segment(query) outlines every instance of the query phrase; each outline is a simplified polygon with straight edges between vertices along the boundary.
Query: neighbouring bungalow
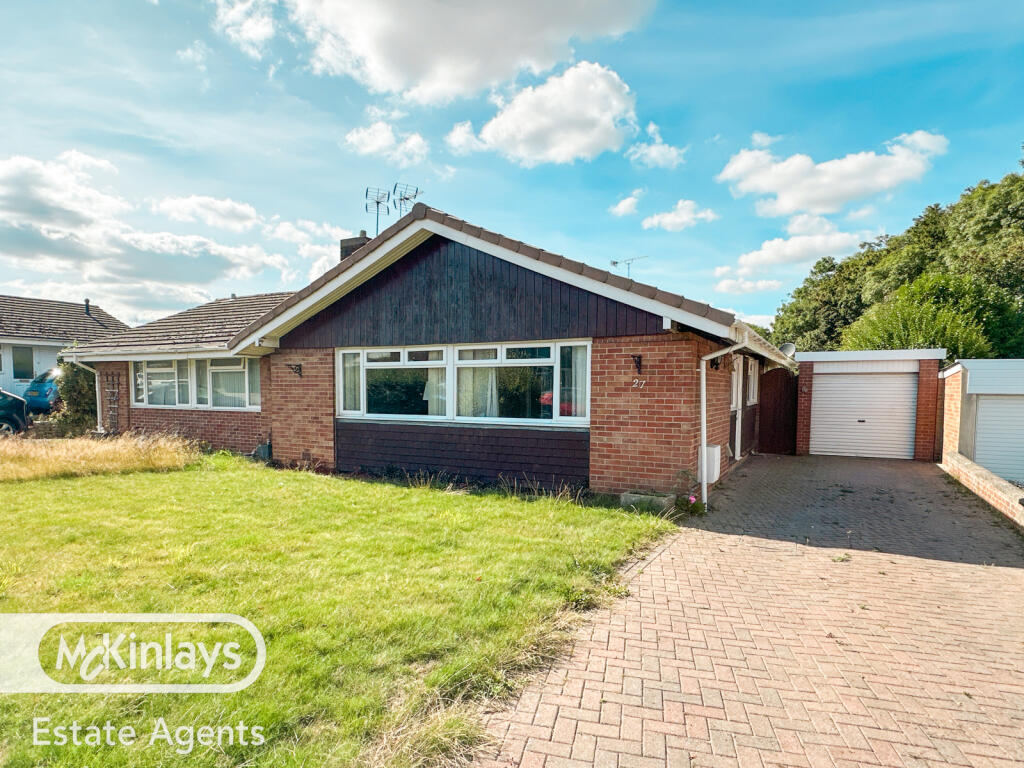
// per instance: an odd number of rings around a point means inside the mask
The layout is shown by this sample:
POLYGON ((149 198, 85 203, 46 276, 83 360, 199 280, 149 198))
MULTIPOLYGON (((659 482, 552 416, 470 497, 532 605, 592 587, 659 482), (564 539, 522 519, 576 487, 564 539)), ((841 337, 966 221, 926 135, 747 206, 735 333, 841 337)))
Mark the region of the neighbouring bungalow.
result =
POLYGON ((475 481, 528 479, 541 485, 579 484, 601 491, 674 490, 699 481, 700 445, 708 445, 706 481, 712 482, 757 446, 759 378, 767 368, 795 367, 795 363, 732 314, 532 247, 419 204, 376 237, 341 241, 341 262, 299 292, 222 299, 68 351, 76 361, 95 367, 101 403, 99 428, 117 432, 136 429, 174 431, 245 453, 268 441, 274 458, 285 463, 311 463, 340 472, 393 470, 440 472, 475 481))
POLYGON ((60 350, 74 344, 87 342, 125 330, 129 327, 86 299, 83 303, 79 303, 24 297, 0 296, 0 389, 21 396, 35 377, 55 367, 60 350))

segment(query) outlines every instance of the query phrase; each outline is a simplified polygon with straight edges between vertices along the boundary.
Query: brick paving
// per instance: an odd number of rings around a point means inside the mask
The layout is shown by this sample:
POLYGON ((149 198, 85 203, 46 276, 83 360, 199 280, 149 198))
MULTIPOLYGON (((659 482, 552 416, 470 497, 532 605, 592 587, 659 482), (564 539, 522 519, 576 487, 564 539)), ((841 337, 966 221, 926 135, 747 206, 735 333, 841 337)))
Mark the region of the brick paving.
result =
POLYGON ((488 768, 518 765, 527 768, 675 768, 681 766, 1016 766, 1024 765, 1024 540, 931 464, 860 459, 753 456, 716 492, 717 510, 686 527, 626 575, 631 595, 596 613, 579 632, 570 656, 539 677, 508 710, 490 714, 488 724, 501 749, 481 762, 488 768))

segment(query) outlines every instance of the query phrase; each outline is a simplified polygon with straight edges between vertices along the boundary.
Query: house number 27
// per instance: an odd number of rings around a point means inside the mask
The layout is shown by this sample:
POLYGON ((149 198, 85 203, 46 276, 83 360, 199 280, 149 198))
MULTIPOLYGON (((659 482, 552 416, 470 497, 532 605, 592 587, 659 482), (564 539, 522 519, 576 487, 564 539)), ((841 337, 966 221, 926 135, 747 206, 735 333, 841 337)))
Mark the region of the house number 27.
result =
POLYGON ((634 378, 632 384, 632 389, 643 389, 647 383, 647 379, 638 378, 634 378))

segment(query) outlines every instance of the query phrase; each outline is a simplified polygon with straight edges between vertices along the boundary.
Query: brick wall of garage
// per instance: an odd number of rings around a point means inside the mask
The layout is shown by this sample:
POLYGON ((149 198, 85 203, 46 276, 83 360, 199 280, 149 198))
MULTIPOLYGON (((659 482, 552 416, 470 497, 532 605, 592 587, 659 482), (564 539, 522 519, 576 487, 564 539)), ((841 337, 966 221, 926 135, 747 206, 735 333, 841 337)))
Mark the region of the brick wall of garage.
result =
POLYGON ((268 356, 269 373, 263 384, 264 408, 269 422, 274 458, 287 464, 306 464, 329 470, 335 467, 335 381, 334 350, 327 348, 280 350, 268 356), (301 365, 301 376, 291 367, 301 365))
MULTIPOLYGON (((103 362, 96 364, 101 386, 101 423, 106 431, 114 434, 135 431, 146 433, 163 433, 180 435, 209 444, 213 449, 224 449, 247 453, 251 452, 269 437, 269 425, 262 411, 239 411, 169 408, 140 408, 131 406, 131 389, 130 364, 126 362, 103 362)), ((265 388, 268 379, 269 363, 265 357, 261 362, 261 395, 266 398, 265 388)))
POLYGON ((811 416, 811 404, 813 392, 814 362, 805 361, 798 363, 796 447, 795 451, 796 455, 809 455, 811 416))
POLYGON ((960 432, 963 371, 961 370, 943 379, 943 392, 942 455, 958 452, 960 432))
MULTIPOLYGON (((632 490, 670 491, 687 486, 698 477, 699 415, 699 358, 721 346, 690 333, 595 338, 592 351, 590 450, 590 484, 595 490, 609 492, 632 490), (642 372, 637 372, 632 355, 642 355, 642 372)), ((722 445, 722 472, 727 467, 731 357, 726 355, 718 371, 708 370, 708 443, 722 445)))

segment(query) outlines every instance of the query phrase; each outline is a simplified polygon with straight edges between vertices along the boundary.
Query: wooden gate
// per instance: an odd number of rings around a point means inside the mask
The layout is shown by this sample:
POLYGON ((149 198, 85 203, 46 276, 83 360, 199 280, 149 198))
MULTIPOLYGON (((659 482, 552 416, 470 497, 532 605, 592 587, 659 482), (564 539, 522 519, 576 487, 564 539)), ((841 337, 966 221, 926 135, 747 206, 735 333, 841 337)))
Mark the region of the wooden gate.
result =
POLYGON ((759 437, 759 449, 761 453, 794 454, 796 446, 797 389, 797 376, 785 368, 778 368, 763 374, 760 380, 759 437))

